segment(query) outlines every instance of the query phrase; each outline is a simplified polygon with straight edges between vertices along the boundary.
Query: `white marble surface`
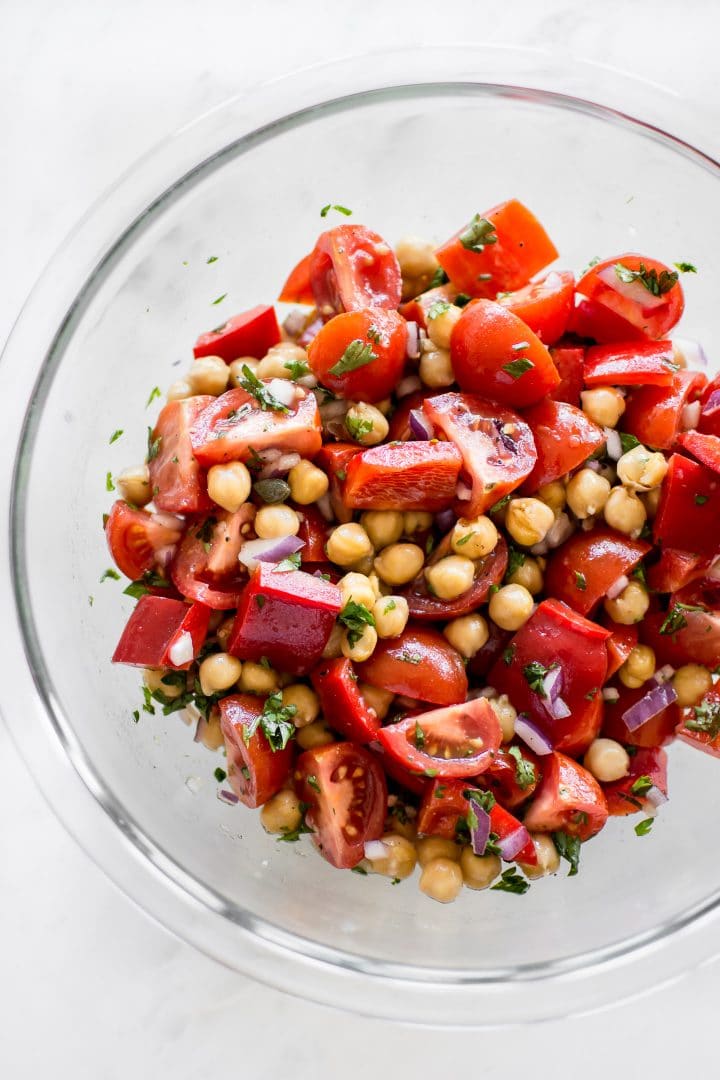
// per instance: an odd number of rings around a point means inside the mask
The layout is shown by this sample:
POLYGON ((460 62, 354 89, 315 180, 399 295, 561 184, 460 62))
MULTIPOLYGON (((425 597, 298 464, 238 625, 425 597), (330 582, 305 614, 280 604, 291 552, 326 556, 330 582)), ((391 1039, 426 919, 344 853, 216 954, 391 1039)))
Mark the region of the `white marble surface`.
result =
MULTIPOLYGON (((188 1080, 230 1068, 256 1080, 276 1080, 291 1073, 302 1080, 336 1076, 392 1075, 400 1080, 455 1070, 508 1079, 552 1060, 554 1073, 580 1072, 588 1080, 636 1067, 659 1080, 706 1066, 708 1047, 700 1033, 715 1028, 718 964, 708 965, 676 985, 602 1014, 503 1034, 422 1031, 336 1014, 255 985, 193 951, 147 919, 102 876, 56 822, 0 727, 0 1077, 27 1080, 49 1073, 61 1080, 120 1080, 132 1076, 188 1080)), ((275 0, 181 0, 110 3, 105 0, 1 0, 0 13, 0 342, 50 253, 85 209, 131 162, 170 130, 253 82, 312 62, 376 45, 418 45, 456 41, 511 42, 560 50, 615 68, 636 73, 717 109, 720 104, 714 49, 720 24, 714 0, 585 3, 580 0, 523 0, 495 6, 484 0, 457 0, 445 8, 427 0, 363 3, 275 0)), ((0 445, 2 467, 7 468, 11 448, 0 445)))

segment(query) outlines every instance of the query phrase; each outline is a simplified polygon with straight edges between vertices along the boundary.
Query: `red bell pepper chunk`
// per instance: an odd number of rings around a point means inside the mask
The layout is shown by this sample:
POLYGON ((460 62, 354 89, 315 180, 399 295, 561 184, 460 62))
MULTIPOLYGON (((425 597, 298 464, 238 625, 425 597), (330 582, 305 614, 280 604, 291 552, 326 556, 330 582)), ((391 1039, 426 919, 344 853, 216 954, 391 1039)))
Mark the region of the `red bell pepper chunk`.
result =
POLYGON ((113 662, 137 666, 157 668, 170 667, 180 670, 187 670, 198 653, 207 635, 209 620, 211 612, 210 608, 200 603, 187 604, 179 600, 152 595, 145 595, 140 598, 127 623, 112 658, 113 662), (192 652, 188 660, 181 658, 192 652))
POLYGON ((638 387, 631 390, 626 399, 626 408, 622 420, 622 427, 624 431, 633 435, 647 446, 664 450, 672 450, 683 425, 683 413, 685 406, 697 398, 705 385, 705 376, 699 372, 681 370, 674 375, 670 385, 665 387, 652 386, 638 387))
POLYGON ((549 557, 545 579, 545 592, 562 601, 583 615, 588 615, 620 577, 628 575, 652 549, 646 542, 632 539, 605 527, 597 527, 587 532, 578 531, 549 557))
POLYGON ((629 771, 627 776, 618 781, 601 785, 607 801, 609 815, 614 816, 626 816, 637 812, 649 813, 654 812, 655 804, 645 796, 652 786, 658 789, 663 795, 667 796, 667 756, 665 751, 658 746, 648 748, 638 748, 630 760, 629 771))
POLYGON ((302 571, 278 571, 271 564, 259 563, 242 595, 228 644, 228 652, 242 659, 259 661, 265 656, 274 667, 295 675, 308 674, 320 659, 342 605, 340 593, 335 585, 302 571))
POLYGON ((695 431, 681 433, 677 440, 681 447, 704 465, 715 472, 720 474, 720 436, 700 433, 695 431))
POLYGON ((194 456, 190 438, 190 428, 203 410, 215 400, 210 395, 197 395, 184 400, 170 401, 162 409, 151 435, 152 443, 158 450, 149 462, 150 488, 153 494, 153 502, 157 509, 174 513, 196 513, 211 509, 214 504, 208 495, 206 478, 194 456))
POLYGON ((585 349, 581 346, 560 345, 549 348, 550 354, 561 380, 558 386, 549 395, 553 400, 567 403, 576 407, 580 406, 580 396, 583 385, 583 368, 585 349))
POLYGON ((281 335, 275 311, 271 305, 258 305, 248 311, 231 317, 221 326, 214 330, 201 334, 197 340, 193 350, 195 358, 210 356, 219 356, 228 363, 243 356, 263 358, 269 349, 280 341, 281 335))
POLYGON ((532 492, 573 470, 580 465, 598 449, 605 441, 604 431, 579 409, 569 403, 547 399, 524 411, 524 419, 532 431, 537 453, 537 462, 524 484, 524 490, 532 492))
POLYGON ((368 706, 359 688, 357 679, 351 662, 343 657, 322 662, 311 672, 311 679, 320 701, 321 711, 327 723, 346 738, 354 742, 364 744, 374 740, 380 727, 380 722, 375 710, 368 706))
POLYGON ((677 731, 678 738, 684 742, 704 752, 716 757, 720 757, 720 689, 714 686, 705 696, 699 706, 682 710, 682 722, 677 731), (698 730, 694 727, 687 727, 689 723, 695 725, 699 724, 706 730, 698 730))
POLYGON ((655 593, 670 593, 675 592, 696 580, 704 578, 706 573, 713 561, 711 557, 697 555, 680 549, 665 547, 662 551, 658 562, 648 569, 647 574, 648 587, 655 593))
POLYGON ((282 749, 274 750, 260 727, 256 727, 252 735, 248 736, 248 731, 262 713, 264 704, 258 697, 250 695, 233 695, 220 699, 221 727, 226 746, 228 780, 241 802, 252 808, 261 806, 282 788, 290 774, 293 752, 292 741, 282 749))
POLYGON ((304 545, 300 552, 302 564, 326 563, 325 544, 327 539, 329 528, 327 523, 320 512, 313 505, 294 506, 300 520, 300 527, 297 535, 299 540, 303 541, 304 545))
POLYGON ((587 350, 584 366, 584 382, 587 387, 614 385, 642 385, 669 386, 677 369, 671 341, 644 341, 594 346, 587 350))
POLYGON ((343 497, 346 506, 354 509, 436 511, 449 507, 455 499, 458 478, 462 462, 461 453, 453 443, 433 440, 427 442, 410 442, 380 445, 361 452, 348 462, 343 497))
POLYGON ((715 555, 720 549, 720 480, 715 472, 679 454, 673 454, 662 488, 657 512, 653 525, 654 539, 659 543, 703 555, 715 555))
POLYGON ((313 253, 309 253, 301 259, 291 271, 277 299, 281 302, 294 303, 308 305, 314 305, 314 296, 311 285, 310 268, 313 253))

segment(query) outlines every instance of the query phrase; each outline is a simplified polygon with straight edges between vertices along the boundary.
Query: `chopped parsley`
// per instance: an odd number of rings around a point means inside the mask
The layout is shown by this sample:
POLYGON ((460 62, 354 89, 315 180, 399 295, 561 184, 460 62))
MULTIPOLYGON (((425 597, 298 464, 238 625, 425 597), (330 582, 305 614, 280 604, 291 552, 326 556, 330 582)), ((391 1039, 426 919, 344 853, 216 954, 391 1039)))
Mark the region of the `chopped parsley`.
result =
POLYGON ((370 364, 378 358, 371 345, 359 338, 354 340, 347 346, 339 360, 329 370, 329 374, 339 376, 370 364))
POLYGON ((111 445, 119 439, 123 434, 123 429, 116 429, 111 436, 109 440, 109 444, 111 445))
POLYGON ((213 255, 207 258, 206 263, 208 265, 213 264, 214 262, 218 261, 218 257, 213 255))
POLYGON ((631 794, 643 796, 654 786, 652 779, 647 775, 643 774, 636 779, 631 786, 630 789, 631 794))
POLYGON ((375 619, 372 613, 364 604, 358 603, 349 599, 338 616, 340 622, 347 628, 348 643, 352 648, 363 635, 367 626, 375 627, 375 619))
POLYGON ((302 814, 301 821, 295 829, 287 829, 275 839, 282 842, 294 842, 298 841, 301 835, 311 833, 313 830, 306 824, 304 815, 308 808, 307 804, 300 803, 302 814))
POLYGON ((155 386, 151 391, 147 400, 146 405, 146 409, 150 406, 154 400, 161 397, 161 391, 159 387, 155 386))
POLYGON ((506 364, 502 365, 502 370, 508 374, 515 380, 519 379, 522 375, 533 368, 534 364, 527 357, 519 357, 506 364))
POLYGON ((654 818, 648 818, 643 820, 633 827, 637 836, 645 836, 651 831, 654 818))
POLYGON ((243 365, 240 384, 243 389, 256 399, 262 411, 272 410, 278 412, 285 413, 289 411, 288 407, 273 396, 264 384, 247 365, 243 365))
POLYGON ((271 750, 276 751, 284 749, 295 733, 295 726, 292 719, 298 710, 295 705, 282 706, 282 694, 279 690, 266 698, 262 713, 244 726, 243 735, 244 742, 247 746, 258 727, 262 730, 270 746, 271 750))
POLYGON ((586 273, 600 262, 600 256, 594 256, 588 263, 586 267, 582 271, 580 276, 584 276, 586 273))
POLYGON ((640 445, 639 440, 633 435, 620 432, 619 435, 623 454, 627 453, 631 450, 640 445))
POLYGON ((253 484, 253 488, 265 504, 285 503, 290 496, 290 486, 286 481, 280 478, 268 478, 266 479, 257 481, 253 484))
POLYGON ((536 782, 537 778, 535 768, 533 763, 524 758, 520 749, 513 745, 509 750, 510 755, 515 759, 516 765, 515 769, 516 773, 516 780, 521 790, 525 790, 536 782))
POLYGON ((429 284, 428 289, 434 289, 439 287, 448 283, 449 279, 442 267, 438 267, 435 271, 433 276, 429 284))
POLYGON ((296 552, 289 555, 276 564, 276 572, 285 572, 299 570, 301 567, 301 557, 300 552, 296 552))
POLYGON ((357 441, 361 440, 363 436, 371 433, 373 429, 373 423, 372 419, 351 416, 349 412, 345 417, 345 426, 351 437, 357 441))
POLYGON ((696 505, 701 506, 708 502, 708 496, 701 494, 696 494, 694 497, 694 501, 696 505))
POLYGON ((148 463, 154 460, 159 454, 162 441, 162 436, 160 435, 153 439, 153 428, 148 426, 148 440, 147 461, 148 463))
POLYGON ((266 602, 266 598, 263 594, 258 594, 255 598, 256 605, 261 611, 264 606, 266 602))
POLYGON ((112 472, 108 471, 106 474, 106 491, 111 492, 115 490, 115 486, 113 482, 112 476, 112 472))
POLYGON ((449 310, 452 305, 448 302, 443 300, 438 300, 433 303, 428 310, 427 315, 427 319, 434 320, 449 310))
POLYGON ((519 895, 525 894, 530 889, 530 883, 516 872, 511 866, 502 873, 500 880, 495 884, 491 886, 491 890, 508 892, 519 895))
POLYGON ((320 214, 321 218, 325 218, 330 211, 330 210, 334 210, 340 213, 344 216, 352 216, 352 210, 340 204, 327 204, 321 209, 320 214))
POLYGON ((454 542, 455 546, 462 546, 470 541, 475 534, 475 530, 471 530, 459 539, 454 542))
POLYGON ((416 748, 423 749, 425 745, 425 734, 419 722, 416 719, 414 731, 414 740, 416 748))
POLYGON ((320 793, 320 785, 317 779, 316 775, 312 774, 306 777, 306 782, 315 792, 320 793))
POLYGON ((369 340, 376 344, 380 343, 382 339, 381 334, 377 327, 373 323, 367 331, 367 336, 369 340))
MULTIPOLYGON (((506 576, 509 578, 513 576, 525 563, 526 559, 526 554, 510 545, 507 570, 506 576)), ((472 533, 468 535, 473 535, 472 533)))
POLYGON ((401 661, 415 665, 419 665, 423 659, 420 655, 407 652, 407 650, 403 650, 398 657, 401 661))
POLYGON ((582 572, 576 571, 574 573, 575 583, 575 587, 580 591, 586 591, 587 587, 587 583, 585 575, 582 572))
POLYGON ((682 262, 676 262, 673 264, 679 272, 684 273, 690 273, 697 274, 697 269, 694 264, 687 262, 680 261, 682 262))
POLYGON ((543 683, 551 668, 546 668, 538 661, 533 661, 523 667, 523 674, 531 689, 541 697, 547 696, 543 683))
POLYGON ((296 381, 300 378, 310 374, 310 369, 308 364, 303 360, 290 360, 292 361, 285 362, 283 366, 289 373, 290 380, 296 381))
POLYGON ((515 658, 516 650, 516 645, 512 644, 505 649, 502 654, 502 659, 506 666, 510 666, 515 658))
POLYGON ((214 771, 214 776, 218 783, 222 783, 227 777, 227 772, 220 767, 217 767, 214 771))
POLYGON ((219 304, 227 297, 228 293, 226 292, 215 299, 211 302, 213 306, 215 306, 219 304))
POLYGON ((351 868, 351 872, 364 876, 367 876, 368 872, 365 868, 360 865, 351 868))
POLYGON ((121 575, 113 568, 109 568, 104 571, 98 582, 103 583, 106 579, 116 580, 114 581, 120 580, 121 575))
POLYGON ((152 588, 169 588, 169 582, 154 572, 148 570, 141 579, 132 582, 123 590, 123 594, 137 599, 151 592, 152 588))
POLYGON ((720 702, 707 700, 694 707, 694 719, 688 721, 684 724, 687 729, 708 735, 712 741, 720 735, 720 702))
POLYGON ((493 223, 476 213, 465 230, 459 236, 460 243, 465 249, 479 253, 483 252, 486 246, 495 244, 498 238, 493 223))
POLYGON ((678 281, 678 273, 662 270, 659 275, 656 269, 649 270, 642 261, 638 270, 632 270, 621 263, 615 265, 616 276, 625 284, 631 284, 638 281, 654 296, 659 297, 670 291, 678 281))
POLYGON ((665 635, 669 635, 685 628, 688 624, 683 612, 705 612, 706 610, 703 606, 685 604, 679 601, 675 601, 659 628, 659 633, 665 635))
POLYGON ((492 506, 489 511, 490 514, 494 514, 499 512, 506 507, 510 500, 510 494, 508 494, 492 506))
POLYGON ((575 876, 578 872, 581 849, 581 840, 576 836, 571 836, 564 832, 560 831, 552 834, 553 840, 560 856, 570 863, 570 869, 567 876, 575 876))

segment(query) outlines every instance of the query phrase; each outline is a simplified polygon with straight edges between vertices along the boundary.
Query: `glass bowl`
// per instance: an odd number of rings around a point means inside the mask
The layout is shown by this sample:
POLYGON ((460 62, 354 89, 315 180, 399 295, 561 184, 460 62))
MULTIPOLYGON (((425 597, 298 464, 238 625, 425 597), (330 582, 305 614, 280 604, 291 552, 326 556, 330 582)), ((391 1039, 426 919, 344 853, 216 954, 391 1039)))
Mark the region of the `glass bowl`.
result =
POLYGON ((285 990, 359 1012, 425 1023, 464 1025, 513 1023, 592 1009, 675 976, 719 948, 720 851, 707 826, 716 818, 717 763, 680 745, 671 749, 671 799, 651 834, 639 840, 628 820, 615 820, 585 849, 580 876, 539 881, 524 897, 466 890, 453 906, 432 904, 410 880, 395 888, 385 879, 335 872, 302 841, 288 845, 262 833, 257 813, 219 803, 212 771, 221 762, 196 744, 177 716, 131 716, 140 703, 138 673, 108 662, 132 602, 114 580, 99 581, 109 561, 100 521, 111 499, 104 476, 144 457, 146 428, 159 406, 144 407, 152 386, 167 386, 187 366, 194 337, 231 313, 274 298, 290 266, 308 249, 322 225, 319 208, 337 199, 391 241, 410 231, 440 241, 476 211, 515 195, 540 215, 562 253, 562 265, 579 271, 591 257, 633 249, 697 264, 702 272, 687 283, 688 307, 681 333, 717 348, 720 328, 715 282, 716 238, 709 226, 720 193, 718 164, 702 153, 651 125, 585 99, 595 96, 656 122, 660 111, 680 131, 685 117, 679 102, 616 75, 603 91, 602 71, 578 66, 562 71, 532 50, 447 49, 359 58, 308 71, 223 106, 171 138, 127 175, 68 239, 33 293, 3 356, 2 423, 18 454, 12 487, 9 467, 0 481, 11 528, 1 585, 4 616, 2 706, 8 726, 57 815, 121 888, 166 926, 227 964, 285 990))

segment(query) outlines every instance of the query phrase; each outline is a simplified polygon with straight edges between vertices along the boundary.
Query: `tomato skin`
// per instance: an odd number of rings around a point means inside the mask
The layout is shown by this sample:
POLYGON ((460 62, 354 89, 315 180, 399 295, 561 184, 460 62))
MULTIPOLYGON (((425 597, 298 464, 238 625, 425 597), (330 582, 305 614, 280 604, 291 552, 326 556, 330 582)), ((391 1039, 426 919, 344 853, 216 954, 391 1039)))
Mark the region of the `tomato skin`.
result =
POLYGON ((573 346, 561 344, 550 348, 550 354, 561 380, 557 387, 551 392, 550 396, 553 400, 567 403, 576 407, 580 406, 580 396, 583 386, 583 369, 585 350, 582 346, 573 346))
POLYGON ((648 748, 666 744, 673 739, 675 730, 680 720, 680 713, 677 705, 673 704, 631 732, 622 718, 624 712, 658 685, 651 679, 640 688, 629 689, 623 686, 618 687, 620 696, 617 702, 606 702, 602 730, 604 736, 615 739, 623 744, 648 748))
POLYGON ((713 670, 720 664, 720 604, 716 583, 694 582, 669 597, 668 612, 677 601, 692 607, 703 606, 707 610, 682 610, 686 625, 671 633, 661 633, 660 629, 667 616, 664 612, 649 613, 640 626, 641 640, 654 649, 658 665, 669 664, 676 668, 689 663, 701 664, 713 670))
POLYGON ((526 713, 557 749, 570 753, 579 753, 585 750, 599 730, 602 718, 602 698, 600 690, 606 680, 607 654, 605 644, 610 635, 609 631, 589 621, 555 599, 542 602, 524 625, 513 637, 506 655, 496 662, 488 677, 488 683, 500 693, 505 693, 518 711, 526 713), (562 682, 558 692, 570 711, 570 716, 560 719, 552 716, 540 695, 533 690, 524 674, 524 667, 536 661, 548 669, 554 664, 559 664, 562 672, 562 682))
POLYGON ((675 592, 694 581, 705 577, 706 572, 712 563, 712 558, 707 556, 701 556, 679 549, 664 547, 658 562, 648 569, 647 574, 648 587, 655 593, 668 593, 675 592))
POLYGON ((415 438, 410 426, 409 413, 414 410, 422 410, 423 401, 435 395, 435 390, 423 389, 408 395, 400 400, 392 414, 389 424, 388 442, 411 440, 415 438))
POLYGON ((536 789, 542 774, 542 759, 525 746, 518 743, 516 745, 524 759, 534 766, 536 780, 522 789, 517 780, 517 761, 505 745, 497 751, 491 764, 479 781, 482 787, 492 792, 499 803, 508 810, 512 810, 523 804, 532 796, 536 789))
POLYGON ((720 548, 720 482, 715 472, 677 453, 670 458, 668 471, 662 486, 657 512, 653 524, 653 534, 656 542, 674 548, 678 548, 702 555, 714 556, 720 548))
POLYGON ((626 397, 626 409, 622 419, 623 430, 634 435, 643 443, 656 449, 671 450, 681 429, 683 410, 686 404, 695 399, 704 386, 705 376, 698 372, 683 370, 676 372, 669 387, 648 386, 635 388, 626 397))
POLYGON ((484 772, 491 764, 495 753, 500 747, 502 736, 499 720, 486 698, 479 698, 468 702, 409 716, 379 729, 376 736, 386 753, 410 772, 442 778, 474 777, 484 772), (418 725, 423 731, 424 745, 418 746, 416 739, 418 725), (466 752, 444 757, 446 750, 456 751, 462 747, 468 747, 466 752), (431 753, 433 746, 439 747, 439 753, 431 753))
POLYGON ((593 300, 585 299, 576 293, 576 305, 569 319, 568 330, 581 338, 601 343, 624 342, 645 339, 643 332, 603 305, 593 300))
POLYGON ((380 838, 383 833, 387 807, 387 787, 383 771, 377 758, 364 748, 350 743, 336 743, 305 751, 297 761, 294 776, 297 794, 309 807, 305 818, 314 831, 313 840, 323 857, 335 867, 347 869, 356 865, 363 859, 365 842, 380 838))
POLYGON ((407 323, 396 311, 386 311, 379 308, 364 308, 336 315, 320 329, 308 346, 308 360, 313 373, 321 384, 339 395, 349 399, 373 402, 380 401, 392 392, 401 378, 405 366, 407 343, 407 323), (347 348, 357 340, 370 349, 375 358, 361 366, 340 374, 334 374, 334 368, 341 362, 347 348))
POLYGON ((443 302, 452 304, 458 294, 458 290, 452 284, 446 284, 425 291, 416 297, 400 305, 400 312, 406 320, 416 322, 422 329, 427 330, 427 314, 434 303, 443 302))
POLYGON ((720 437, 713 435, 700 433, 695 431, 681 433, 678 437, 677 441, 682 448, 692 455, 702 464, 716 473, 720 473, 720 437))
MULTIPOLYGON (((489 555, 476 561, 476 571, 473 585, 464 593, 452 600, 443 600, 433 595, 428 591, 426 578, 423 570, 409 586, 400 592, 407 600, 411 618, 422 620, 449 620, 476 610, 480 605, 486 601, 491 587, 500 584, 505 574, 508 558, 507 544, 503 536, 499 535, 496 547, 489 555)), ((431 565, 451 553, 449 533, 435 549, 426 565, 431 565)))
POLYGON ((228 610, 236 608, 247 583, 247 576, 241 574, 237 556, 242 539, 241 528, 254 519, 255 509, 251 504, 246 504, 235 514, 219 513, 213 516, 217 523, 209 526, 208 521, 193 523, 187 530, 170 566, 170 575, 175 586, 182 595, 205 604, 213 610, 228 610), (209 551, 206 537, 209 532, 211 538, 209 551))
POLYGON ((467 781, 450 779, 440 780, 435 779, 427 785, 419 808, 417 820, 418 835, 423 836, 434 836, 454 840, 458 822, 467 815, 468 802, 463 793, 471 786, 467 781))
POLYGON ((382 444, 363 451, 352 458, 347 466, 343 497, 346 506, 355 509, 437 511, 447 508, 454 502, 462 459, 460 452, 453 443, 434 440, 426 442, 415 441, 393 444, 382 444))
POLYGON ((344 657, 321 662, 311 673, 311 681, 320 701, 321 711, 327 723, 346 738, 353 742, 363 744, 375 740, 381 724, 375 710, 368 706, 358 686, 352 663, 344 657))
POLYGON ((499 304, 488 300, 480 300, 466 305, 460 318, 453 328, 451 339, 451 360, 456 379, 462 390, 471 393, 481 393, 502 404, 521 409, 536 403, 558 387, 560 379, 547 348, 533 332, 514 314, 499 304), (533 366, 513 377, 505 367, 526 359, 533 366), (523 349, 513 348, 525 342, 523 349))
POLYGON ((589 614, 612 586, 622 575, 627 576, 650 551, 650 545, 643 541, 631 539, 606 527, 597 527, 587 532, 578 531, 550 556, 545 575, 545 592, 567 604, 582 615, 589 614))
POLYGON ((189 429, 203 410, 215 400, 210 395, 201 395, 182 400, 168 402, 161 411, 151 436, 153 442, 159 441, 157 454, 148 464, 153 502, 157 509, 175 513, 196 513, 212 509, 213 503, 207 492, 207 482, 193 454, 189 433, 189 429))
POLYGON ((171 667, 176 670, 188 670, 192 661, 181 664, 174 664, 169 656, 173 647, 182 634, 190 634, 193 645, 193 655, 197 656, 207 635, 210 613, 210 608, 198 603, 189 605, 179 600, 151 595, 145 595, 140 597, 130 617, 112 657, 112 662, 144 667, 171 667))
POLYGON ((612 636, 607 640, 608 666, 606 678, 608 680, 617 672, 627 659, 633 648, 637 645, 639 638, 639 632, 637 624, 625 625, 611 623, 609 627, 612 636))
POLYGON ((315 458, 315 464, 327 474, 330 482, 329 491, 330 503, 336 520, 340 523, 346 523, 352 520, 352 512, 345 504, 343 496, 348 464, 353 457, 362 451, 356 443, 325 443, 315 458))
POLYGON ((245 742, 245 729, 263 712, 264 700, 254 695, 238 694, 222 698, 219 702, 221 725, 226 747, 228 781, 240 801, 250 808, 256 808, 262 805, 282 788, 290 775, 293 750, 291 742, 282 750, 273 750, 262 730, 258 727, 249 740, 245 742))
POLYGON ((531 277, 545 267, 558 256, 557 250, 537 218, 518 200, 513 199, 496 206, 481 215, 494 226, 496 241, 485 245, 483 252, 475 252, 464 247, 460 239, 467 225, 436 251, 437 259, 455 287, 471 296, 492 297, 499 291, 517 290, 527 284, 531 277), (489 279, 481 280, 480 275, 490 275, 489 279))
POLYGON ((486 643, 468 663, 467 669, 475 681, 484 680, 495 663, 500 657, 511 641, 512 632, 501 630, 492 620, 488 620, 489 637, 486 643))
POLYGON ((533 470, 524 483, 523 490, 533 492, 578 467, 606 441, 603 429, 593 422, 578 408, 564 402, 559 402, 548 398, 524 412, 524 419, 532 431, 537 453, 537 461, 533 470))
POLYGON ((672 341, 644 341, 639 342, 609 344, 594 346, 587 350, 584 367, 584 382, 587 387, 639 385, 670 386, 675 369, 672 341))
POLYGON ((532 282, 515 292, 497 297, 497 302, 515 314, 547 345, 551 345, 558 341, 565 332, 574 304, 574 274, 568 271, 552 271, 540 280, 532 282))
POLYGON ((321 234, 310 257, 310 282, 315 302, 323 318, 343 311, 348 312, 369 307, 396 309, 401 299, 402 280, 399 264, 394 252, 379 234, 361 225, 340 225, 321 234))
POLYGON ((524 824, 529 831, 546 832, 563 831, 584 841, 597 834, 607 821, 608 809, 604 793, 595 778, 582 766, 562 753, 555 752, 544 759, 544 773, 532 803, 524 816, 524 824))
POLYGON ((471 490, 469 499, 456 499, 454 511, 464 518, 473 518, 483 513, 519 486, 532 470, 536 461, 536 452, 532 434, 528 426, 517 413, 479 396, 450 392, 425 399, 422 410, 435 429, 456 445, 463 458, 462 478, 469 483, 471 490))
POLYGON ((648 271, 655 270, 658 275, 671 270, 664 264, 636 253, 624 253, 613 258, 604 260, 591 268, 581 277, 576 286, 577 292, 602 305, 632 325, 646 337, 652 339, 662 338, 677 324, 684 310, 684 295, 679 280, 661 297, 655 297, 639 280, 629 284, 623 284, 614 269, 620 263, 629 270, 638 271, 643 264, 648 271))
POLYGON ((467 694, 467 678, 461 657, 438 631, 410 623, 398 638, 380 640, 369 660, 357 665, 358 676, 364 682, 418 700, 440 705, 450 705, 464 702, 467 694))
MULTIPOLYGON (((300 387, 296 387, 294 404, 284 413, 272 410, 263 411, 254 397, 239 388, 230 390, 219 396, 201 412, 190 429, 190 439, 195 457, 201 465, 207 467, 227 461, 249 461, 255 453, 270 448, 281 449, 286 452, 296 452, 306 458, 313 458, 322 445, 320 416, 315 396, 300 387)), ((264 385, 269 385, 269 381, 264 379, 264 385)))
POLYGON ((301 520, 297 538, 303 541, 304 545, 300 552, 302 564, 326 563, 325 545, 328 534, 328 525, 320 512, 312 505, 297 506, 293 503, 293 507, 301 520))
POLYGON ((665 796, 668 790, 667 777, 667 756, 665 751, 659 747, 640 748, 630 759, 629 774, 618 781, 602 785, 608 806, 609 814, 613 816, 625 816, 639 812, 654 813, 654 804, 643 795, 632 793, 631 788, 638 778, 647 776, 665 796))
MULTIPOLYGON (((695 731, 684 726, 689 722, 695 720, 695 708, 686 708, 681 711, 681 724, 677 730, 677 737, 683 742, 715 757, 720 757, 720 734, 714 738, 707 732, 695 731)), ((716 708, 720 706, 720 689, 713 687, 705 696, 700 704, 716 708)))
POLYGON ((698 429, 705 434, 720 436, 720 373, 705 387, 702 396, 702 409, 698 429))
POLYGON ((168 524, 159 522, 145 509, 132 509, 124 500, 116 500, 111 509, 105 525, 106 540, 112 557, 119 570, 132 580, 136 580, 155 567, 157 552, 177 544, 183 532, 179 523, 177 529, 171 528, 168 524))
POLYGON ((312 253, 309 253, 300 260, 291 271, 282 288, 277 300, 281 302, 293 303, 311 306, 315 303, 314 295, 311 284, 311 272, 312 253))
POLYGON ((281 337, 280 330, 274 308, 270 305, 259 305, 252 309, 230 318, 219 328, 202 334, 197 340, 193 350, 195 358, 210 356, 219 356, 228 363, 242 356, 250 356, 259 359, 265 356, 270 347, 278 343, 281 337))

